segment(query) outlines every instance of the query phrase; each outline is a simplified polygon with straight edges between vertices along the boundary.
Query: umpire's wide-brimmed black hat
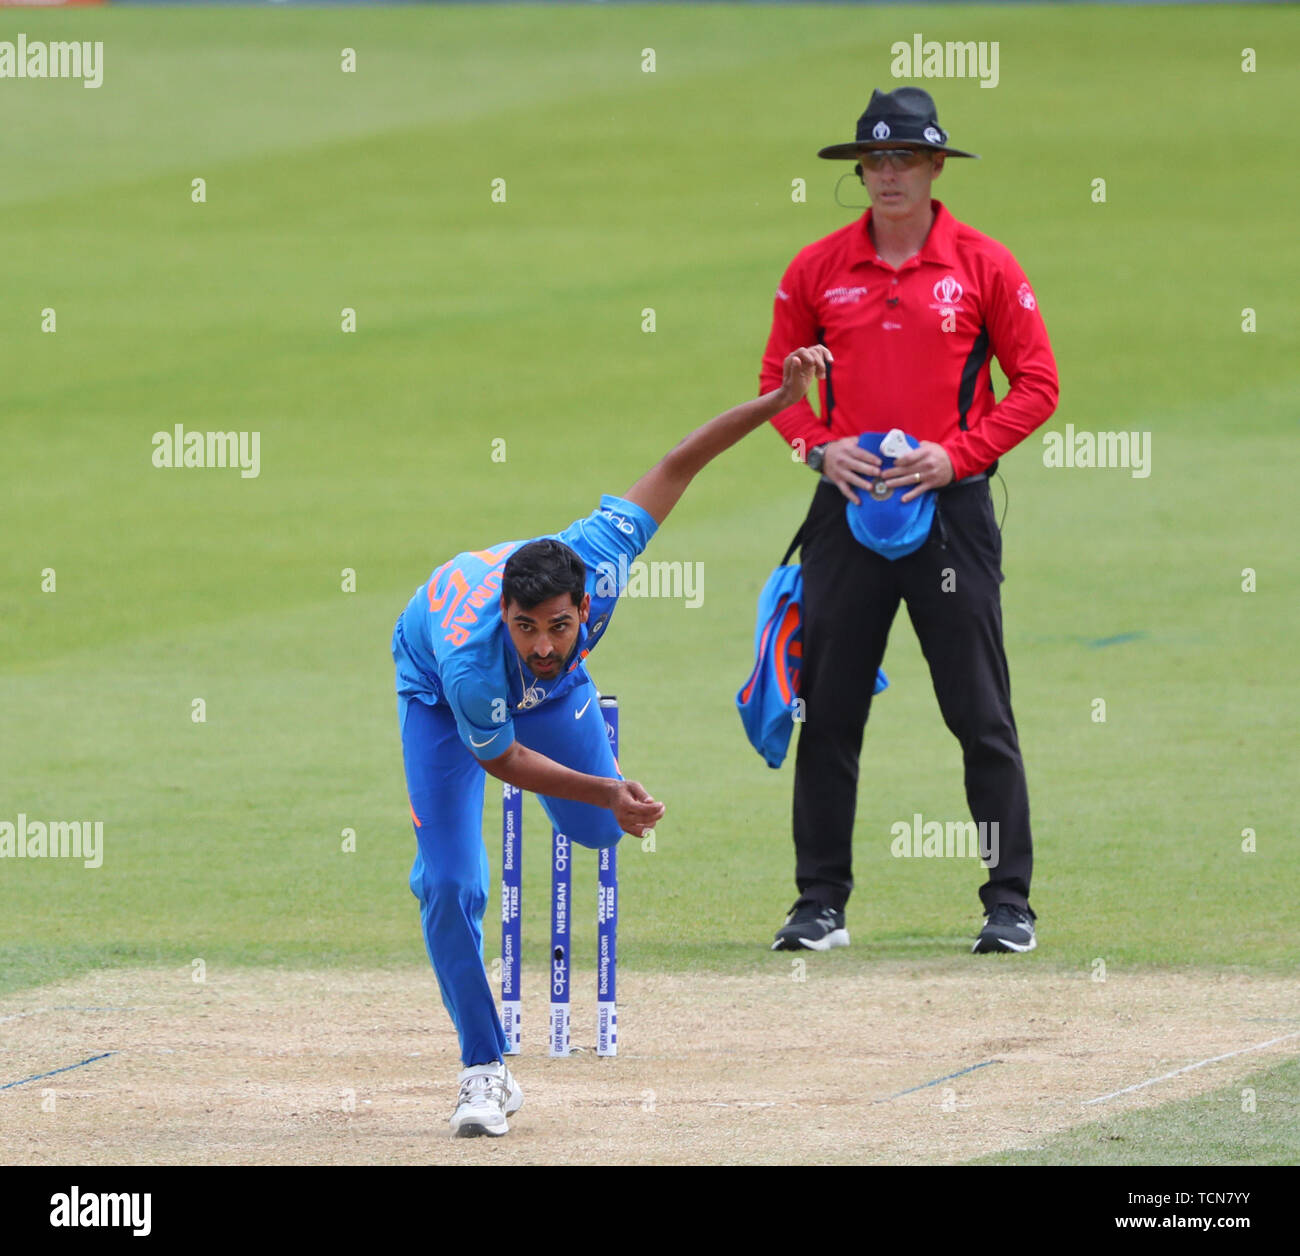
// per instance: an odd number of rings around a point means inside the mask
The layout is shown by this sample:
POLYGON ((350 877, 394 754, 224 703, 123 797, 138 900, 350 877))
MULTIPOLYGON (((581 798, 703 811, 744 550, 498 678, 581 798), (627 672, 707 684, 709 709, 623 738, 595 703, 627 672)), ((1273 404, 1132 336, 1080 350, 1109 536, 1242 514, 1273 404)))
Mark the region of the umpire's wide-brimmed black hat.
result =
POLYGON ((947 146, 948 135, 938 124, 936 107, 929 93, 919 88, 903 86, 890 93, 875 90, 866 110, 858 120, 856 140, 821 148, 818 157, 829 159, 855 159, 862 148, 895 148, 905 144, 920 145, 955 157, 978 158, 975 154, 947 146))

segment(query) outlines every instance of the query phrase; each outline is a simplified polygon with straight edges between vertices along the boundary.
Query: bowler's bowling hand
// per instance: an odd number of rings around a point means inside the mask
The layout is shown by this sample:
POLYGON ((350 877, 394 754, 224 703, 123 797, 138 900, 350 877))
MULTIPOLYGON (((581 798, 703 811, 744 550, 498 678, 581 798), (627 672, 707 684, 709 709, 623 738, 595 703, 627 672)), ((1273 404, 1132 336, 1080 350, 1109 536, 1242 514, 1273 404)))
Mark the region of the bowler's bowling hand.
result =
POLYGON ((632 836, 641 837, 664 815, 665 807, 663 803, 655 801, 638 782, 625 780, 616 782, 616 788, 610 807, 624 832, 632 836))
POLYGON ((892 488, 906 488, 910 490, 900 499, 905 504, 927 490, 943 487, 952 481, 954 472, 949 456, 941 445, 928 441, 921 441, 917 448, 898 458, 892 467, 885 471, 881 479, 892 488))
POLYGON ((826 368, 833 360, 829 351, 821 344, 796 350, 786 357, 783 366, 783 378, 780 390, 780 400, 783 405, 792 405, 804 397, 815 378, 822 379, 826 378, 826 368))

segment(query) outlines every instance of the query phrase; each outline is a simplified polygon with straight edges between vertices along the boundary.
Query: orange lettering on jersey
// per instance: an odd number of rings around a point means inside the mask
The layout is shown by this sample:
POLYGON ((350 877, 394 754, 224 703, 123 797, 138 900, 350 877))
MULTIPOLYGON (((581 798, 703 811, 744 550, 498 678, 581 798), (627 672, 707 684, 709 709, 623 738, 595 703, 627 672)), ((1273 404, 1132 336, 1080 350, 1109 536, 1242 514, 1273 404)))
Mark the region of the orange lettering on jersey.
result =
POLYGON ((458 568, 449 573, 443 592, 435 598, 434 593, 434 581, 430 582, 428 595, 430 612, 435 613, 446 605, 447 609, 442 622, 443 628, 448 626, 458 605, 469 591, 468 585, 464 575, 458 568), (450 605, 447 604, 450 596, 450 605))
MULTIPOLYGON (((435 597, 435 588, 442 573, 448 569, 447 564, 435 572, 428 585, 429 610, 431 614, 445 609, 440 627, 452 629, 445 635, 444 640, 454 646, 463 645, 470 637, 466 626, 478 623, 478 611, 489 602, 500 589, 503 575, 499 569, 489 572, 471 594, 464 572, 453 568, 447 575, 443 591, 435 597)), ((488 564, 496 564, 516 547, 512 543, 496 549, 475 552, 471 556, 488 564)))

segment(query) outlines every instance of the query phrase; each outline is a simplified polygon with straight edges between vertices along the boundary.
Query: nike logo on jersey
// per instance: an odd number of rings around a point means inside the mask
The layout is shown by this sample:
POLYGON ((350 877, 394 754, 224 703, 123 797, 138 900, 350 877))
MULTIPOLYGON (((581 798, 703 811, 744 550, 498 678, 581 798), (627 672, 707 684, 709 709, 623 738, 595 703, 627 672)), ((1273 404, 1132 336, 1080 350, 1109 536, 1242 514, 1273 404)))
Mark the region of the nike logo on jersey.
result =
POLYGON ((583 705, 583 707, 575 713, 575 719, 580 719, 590 705, 592 700, 590 697, 587 703, 583 705))
POLYGON ((471 746, 475 748, 482 748, 491 744, 499 734, 494 734, 493 736, 482 742, 476 741, 472 736, 469 738, 471 746))

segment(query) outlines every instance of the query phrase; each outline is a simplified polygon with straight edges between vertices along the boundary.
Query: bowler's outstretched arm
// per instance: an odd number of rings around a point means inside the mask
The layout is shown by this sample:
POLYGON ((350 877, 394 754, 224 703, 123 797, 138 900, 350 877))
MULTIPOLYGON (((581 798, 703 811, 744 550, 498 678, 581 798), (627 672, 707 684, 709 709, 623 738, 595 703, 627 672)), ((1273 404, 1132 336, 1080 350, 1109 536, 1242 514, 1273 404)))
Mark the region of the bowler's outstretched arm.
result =
POLYGON ((825 378, 826 364, 832 361, 829 351, 822 345, 797 349, 784 360, 782 386, 722 413, 687 436, 629 490, 623 498, 640 506, 661 525, 694 477, 714 458, 804 396, 814 378, 825 378))
MULTIPOLYGON (((825 365, 831 361, 830 352, 820 345, 796 350, 784 360, 782 386, 760 397, 730 409, 691 433, 640 479, 624 497, 651 515, 661 525, 697 473, 710 461, 803 396, 815 378, 825 378, 825 365)), ((601 778, 572 770, 514 741, 502 755, 480 763, 489 774, 517 787, 537 793, 584 802, 612 810, 625 831, 640 836, 662 816, 664 808, 636 781, 601 778)))

